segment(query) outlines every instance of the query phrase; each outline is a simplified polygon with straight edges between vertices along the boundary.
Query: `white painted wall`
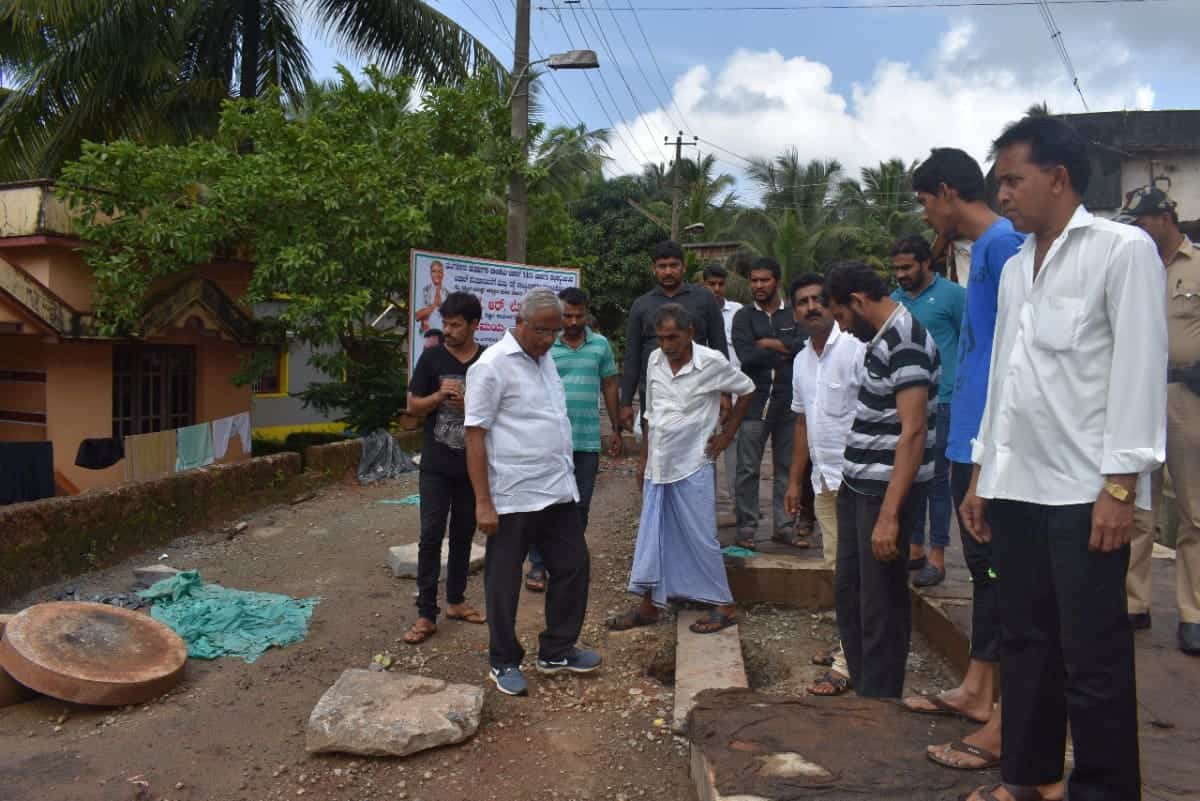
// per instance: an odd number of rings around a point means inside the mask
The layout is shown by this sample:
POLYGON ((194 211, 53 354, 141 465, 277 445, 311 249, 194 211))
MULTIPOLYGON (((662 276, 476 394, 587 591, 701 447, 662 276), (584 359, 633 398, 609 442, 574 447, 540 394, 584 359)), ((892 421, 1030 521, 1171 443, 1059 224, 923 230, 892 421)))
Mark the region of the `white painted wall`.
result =
POLYGON ((1171 181, 1169 193, 1172 199, 1176 201, 1180 219, 1186 221, 1200 218, 1200 153, 1187 152, 1173 155, 1157 154, 1152 159, 1148 157, 1124 161, 1121 172, 1122 194, 1150 183, 1152 170, 1154 176, 1168 176, 1171 181))

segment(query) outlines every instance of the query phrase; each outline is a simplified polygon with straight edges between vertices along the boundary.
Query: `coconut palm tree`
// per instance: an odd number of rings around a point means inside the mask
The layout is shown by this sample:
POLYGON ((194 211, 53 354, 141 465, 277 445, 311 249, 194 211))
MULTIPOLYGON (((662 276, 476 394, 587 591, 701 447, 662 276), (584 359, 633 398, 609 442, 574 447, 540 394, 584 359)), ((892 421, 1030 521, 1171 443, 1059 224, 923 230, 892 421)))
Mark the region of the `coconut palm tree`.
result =
POLYGON ((301 38, 301 7, 348 53, 388 71, 402 71, 428 83, 454 82, 483 69, 502 76, 503 70, 495 56, 446 16, 420 0, 76 0, 68 4, 43 0, 0 0, 0 70, 13 92, 0 109, 0 175, 47 175, 79 152, 81 141, 131 136, 146 141, 175 141, 212 129, 221 103, 230 96, 253 97, 272 85, 296 102, 310 75, 309 53, 301 38))
POLYGON ((570 199, 579 195, 588 182, 602 176, 602 167, 611 159, 608 151, 612 132, 607 129, 589 131, 581 124, 575 127, 559 126, 549 129, 532 146, 532 160, 535 166, 541 167, 547 171, 543 180, 547 186, 559 192, 564 199, 570 199))

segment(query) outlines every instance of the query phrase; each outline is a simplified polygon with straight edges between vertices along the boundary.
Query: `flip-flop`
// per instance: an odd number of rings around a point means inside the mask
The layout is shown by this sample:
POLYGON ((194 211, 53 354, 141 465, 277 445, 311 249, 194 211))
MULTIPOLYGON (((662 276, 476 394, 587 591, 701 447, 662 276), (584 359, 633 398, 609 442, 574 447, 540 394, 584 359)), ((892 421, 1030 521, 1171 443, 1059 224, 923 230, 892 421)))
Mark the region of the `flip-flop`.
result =
POLYGON ((472 624, 485 624, 487 621, 485 615, 478 610, 472 608, 464 614, 452 614, 447 612, 445 617, 450 620, 460 621, 472 624))
POLYGON ((659 622, 659 618, 648 618, 641 615, 639 610, 635 608, 630 610, 623 614, 609 618, 606 622, 606 627, 612 631, 625 631, 638 627, 655 625, 659 622))
POLYGON ((799 549, 807 549, 811 547, 811 544, 806 537, 793 534, 781 534, 777 533, 771 537, 772 542, 778 543, 799 549))
POLYGON ((697 634, 712 634, 724 629, 738 624, 738 619, 721 613, 714 610, 706 617, 694 622, 689 626, 689 630, 697 634), (706 624, 716 626, 712 628, 703 628, 706 624))
POLYGON ((968 801, 976 792, 981 801, 1002 801, 996 794, 996 791, 1002 788, 1006 790, 1015 801, 1050 801, 1039 792, 1035 787, 999 783, 988 786, 984 786, 971 791, 958 797, 958 801, 968 801))
POLYGON ((961 740, 956 740, 939 749, 925 751, 929 760, 941 766, 956 770, 971 771, 986 770, 994 768, 1001 764, 1001 758, 992 752, 961 740), (945 750, 969 755, 984 761, 982 765, 961 765, 945 759, 943 755, 945 750))
POLYGON ((750 537, 744 537, 740 536, 735 539, 735 546, 749 550, 756 550, 756 542, 754 538, 750 537))
POLYGON ((931 693, 926 693, 915 696, 927 701, 935 707, 934 709, 924 709, 911 706, 902 700, 901 704, 906 710, 918 714, 957 717, 982 725, 988 722, 971 716, 964 711, 951 705, 941 698, 939 694, 931 693))

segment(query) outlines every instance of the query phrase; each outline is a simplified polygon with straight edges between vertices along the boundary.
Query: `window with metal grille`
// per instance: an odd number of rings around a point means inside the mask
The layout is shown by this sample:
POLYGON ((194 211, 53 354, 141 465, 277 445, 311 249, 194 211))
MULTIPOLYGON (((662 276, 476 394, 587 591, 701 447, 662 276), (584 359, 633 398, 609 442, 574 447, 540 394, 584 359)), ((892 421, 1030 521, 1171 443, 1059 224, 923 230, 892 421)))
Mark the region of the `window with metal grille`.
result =
POLYGON ((113 351, 113 437, 122 437, 184 427, 195 423, 196 370, 194 349, 186 346, 130 346, 116 346, 113 351))

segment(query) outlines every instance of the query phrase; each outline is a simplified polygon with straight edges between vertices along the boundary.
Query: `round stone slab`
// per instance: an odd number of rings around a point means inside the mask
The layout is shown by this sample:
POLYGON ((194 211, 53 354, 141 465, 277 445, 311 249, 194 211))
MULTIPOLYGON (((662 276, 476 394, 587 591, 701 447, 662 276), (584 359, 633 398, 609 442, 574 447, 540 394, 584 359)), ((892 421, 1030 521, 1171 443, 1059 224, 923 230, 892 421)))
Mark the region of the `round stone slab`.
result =
POLYGON ((186 644, 173 630, 145 615, 99 603, 55 602, 29 607, 8 620, 0 646, 0 664, 20 683, 43 694, 66 701, 92 705, 117 706, 138 703, 154 698, 179 683, 187 658, 186 644))

